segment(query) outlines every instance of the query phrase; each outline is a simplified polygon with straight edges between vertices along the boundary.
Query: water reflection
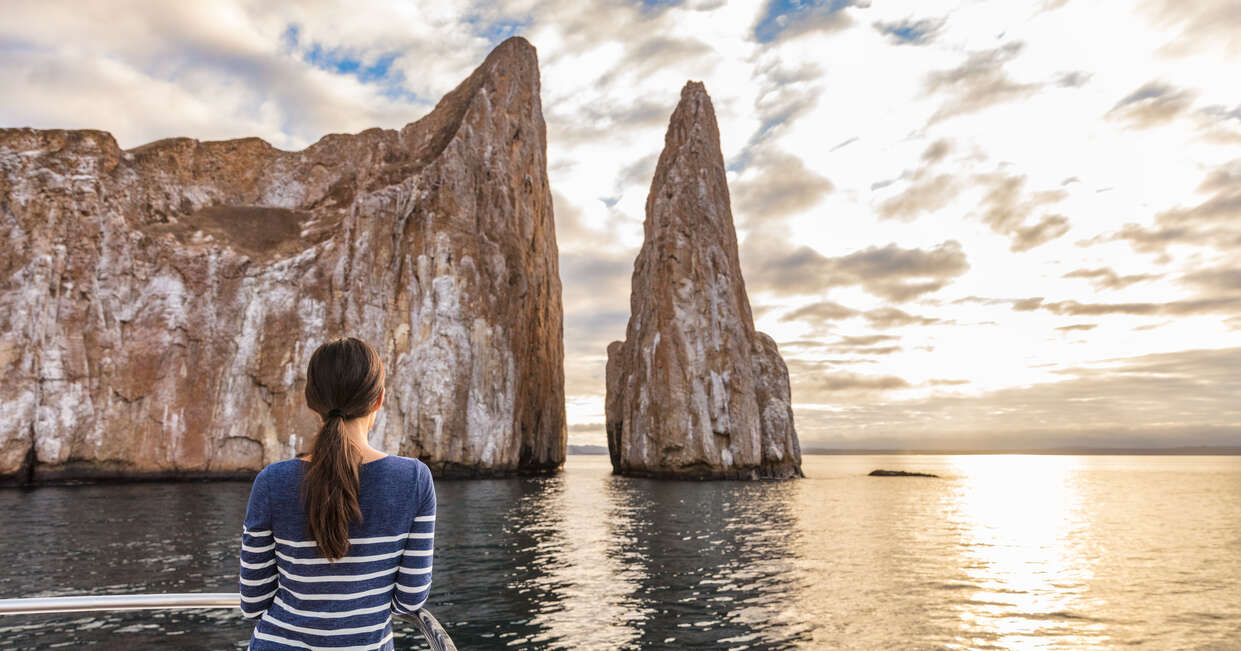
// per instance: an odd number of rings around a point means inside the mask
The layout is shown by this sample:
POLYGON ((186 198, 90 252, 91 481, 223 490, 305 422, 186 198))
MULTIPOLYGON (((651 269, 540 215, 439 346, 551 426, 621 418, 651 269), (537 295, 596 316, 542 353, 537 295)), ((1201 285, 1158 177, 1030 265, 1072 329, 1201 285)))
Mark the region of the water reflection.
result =
POLYGON ((1097 550, 1090 548, 1091 509, 1083 507, 1081 487, 1080 458, 1028 456, 979 456, 954 458, 953 465, 962 476, 944 502, 944 518, 959 525, 957 543, 961 584, 971 596, 955 605, 962 621, 960 639, 969 646, 985 644, 1001 648, 1034 648, 1051 645, 1087 648, 1109 644, 1106 623, 1093 615, 1099 605, 1087 595, 1093 577, 1097 550))
MULTIPOLYGON (((86 486, 0 491, 0 510, 6 519, 0 538, 0 555, 8 562, 0 576, 0 595, 7 597, 156 592, 235 592, 237 560, 235 547, 249 486, 238 483, 172 483, 86 486)), ((102 649, 116 644, 118 634, 124 636, 126 648, 136 651, 168 648, 170 640, 193 633, 193 641, 176 646, 218 649, 243 646, 250 633, 246 622, 228 610, 33 615, 0 619, 0 638, 7 648, 46 648, 53 645, 79 647, 95 645, 102 649)))
MULTIPOLYGON (((1146 645, 1156 648, 1236 648, 1241 606, 1241 458, 810 456, 803 462, 808 479, 781 483, 663 482, 612 477, 607 457, 574 457, 561 476, 540 479, 440 482, 434 582, 429 605, 463 649, 510 647, 542 649, 730 648, 1080 648, 1146 645), (877 466, 937 473, 940 479, 866 477, 877 466)), ((236 590, 238 532, 250 484, 234 483, 104 485, 0 491, 0 595, 7 597, 84 593, 211 592, 236 590)), ((86 648, 165 649, 243 649, 251 628, 234 610, 25 616, 0 618, 0 649, 86 648)), ((416 648, 409 626, 397 625, 398 648, 416 648)))
POLYGON ((639 633, 629 647, 785 648, 804 638, 809 624, 789 611, 795 594, 804 588, 805 578, 791 571, 797 524, 792 508, 797 482, 761 483, 721 482, 691 483, 639 479, 611 478, 608 484, 610 544, 623 576, 632 588, 623 601, 626 608, 624 626, 639 633))
POLYGON ((547 616, 563 608, 563 585, 549 573, 560 562, 565 541, 562 502, 564 490, 564 477, 536 479, 464 481, 442 481, 437 484, 438 509, 435 572, 430 606, 434 612, 451 613, 442 623, 461 648, 480 648, 504 646, 555 646, 559 634, 547 625, 547 616))
POLYGON ((561 608, 553 612, 541 613, 537 616, 541 624, 561 635, 557 647, 571 649, 619 649, 631 645, 638 632, 625 626, 627 607, 623 600, 636 586, 624 571, 622 560, 609 553, 609 541, 612 534, 604 492, 611 480, 609 464, 601 457, 602 463, 586 464, 574 473, 573 488, 562 492, 556 508, 561 515, 555 535, 559 543, 559 557, 546 569, 548 582, 557 586, 561 608))

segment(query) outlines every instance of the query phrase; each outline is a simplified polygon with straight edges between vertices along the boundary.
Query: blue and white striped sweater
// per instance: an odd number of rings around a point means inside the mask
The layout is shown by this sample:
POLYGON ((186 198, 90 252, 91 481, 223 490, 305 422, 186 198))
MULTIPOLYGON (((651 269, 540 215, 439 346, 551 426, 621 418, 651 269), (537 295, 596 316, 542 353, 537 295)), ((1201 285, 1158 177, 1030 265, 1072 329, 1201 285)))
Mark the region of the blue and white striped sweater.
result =
POLYGON ((306 515, 300 503, 300 482, 310 464, 295 458, 264 467, 254 482, 247 507, 242 538, 240 580, 241 606, 245 617, 258 620, 248 647, 253 650, 319 649, 383 651, 393 649, 391 612, 409 613, 423 606, 430 587, 436 502, 430 470, 416 459, 391 455, 362 465, 359 470, 359 502, 364 518, 350 527, 350 548, 346 556, 333 562, 321 557, 306 529, 306 515))

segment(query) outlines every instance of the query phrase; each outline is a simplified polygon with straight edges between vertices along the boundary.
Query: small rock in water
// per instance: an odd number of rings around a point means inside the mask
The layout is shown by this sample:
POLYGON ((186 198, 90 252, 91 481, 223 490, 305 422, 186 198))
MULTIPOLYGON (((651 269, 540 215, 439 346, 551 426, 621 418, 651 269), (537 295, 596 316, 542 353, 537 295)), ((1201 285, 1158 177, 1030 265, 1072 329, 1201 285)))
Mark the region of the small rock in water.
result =
POLYGON ((880 477, 938 477, 938 475, 927 473, 876 469, 869 473, 869 476, 880 477))

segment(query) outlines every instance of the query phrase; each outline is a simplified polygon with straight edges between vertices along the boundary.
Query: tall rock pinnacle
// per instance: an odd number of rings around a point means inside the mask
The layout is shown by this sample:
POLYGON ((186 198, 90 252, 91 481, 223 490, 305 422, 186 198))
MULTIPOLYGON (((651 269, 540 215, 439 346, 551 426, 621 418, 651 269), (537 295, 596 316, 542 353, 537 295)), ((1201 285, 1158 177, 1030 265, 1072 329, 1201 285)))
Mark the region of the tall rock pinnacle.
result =
POLYGON ((305 371, 311 352, 329 337, 355 335, 377 348, 387 370, 386 397, 370 442, 394 454, 423 458, 439 476, 552 472, 563 464, 565 449, 561 288, 549 185, 537 55, 527 40, 513 37, 500 45, 425 117, 400 129, 329 135, 300 152, 281 151, 256 138, 211 142, 176 137, 122 151, 108 132, 0 128, 0 478, 36 480, 81 476, 192 476, 245 474, 308 449, 319 422, 303 401, 305 371))
POLYGON ((606 412, 607 437, 614 473, 637 476, 701 478, 779 478, 801 476, 801 455, 794 427, 787 369, 771 337, 756 331, 742 277, 717 124, 711 100, 701 82, 688 82, 672 115, 646 204, 645 239, 634 266, 626 341, 608 345, 606 412))

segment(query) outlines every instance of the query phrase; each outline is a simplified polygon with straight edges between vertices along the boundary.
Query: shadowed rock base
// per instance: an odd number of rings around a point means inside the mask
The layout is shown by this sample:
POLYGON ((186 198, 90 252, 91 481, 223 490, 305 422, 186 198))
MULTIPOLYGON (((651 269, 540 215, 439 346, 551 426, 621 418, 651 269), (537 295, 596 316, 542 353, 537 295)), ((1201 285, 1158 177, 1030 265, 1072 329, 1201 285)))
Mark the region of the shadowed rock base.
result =
POLYGON ((741 468, 717 469, 694 467, 672 470, 630 470, 621 473, 614 470, 613 474, 639 478, 689 480, 780 480, 805 477, 800 469, 784 465, 758 468, 741 468))

